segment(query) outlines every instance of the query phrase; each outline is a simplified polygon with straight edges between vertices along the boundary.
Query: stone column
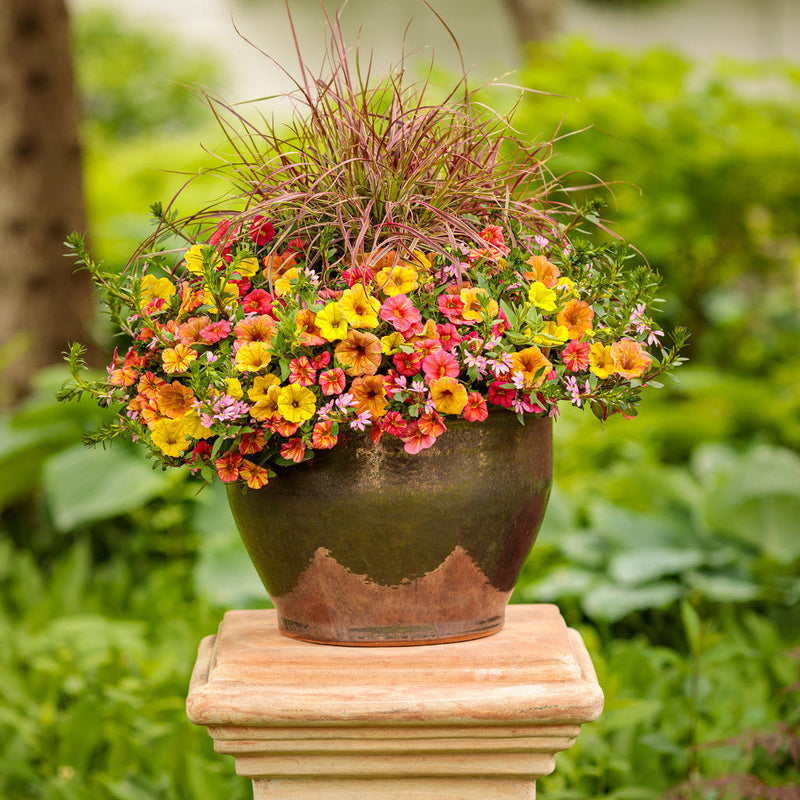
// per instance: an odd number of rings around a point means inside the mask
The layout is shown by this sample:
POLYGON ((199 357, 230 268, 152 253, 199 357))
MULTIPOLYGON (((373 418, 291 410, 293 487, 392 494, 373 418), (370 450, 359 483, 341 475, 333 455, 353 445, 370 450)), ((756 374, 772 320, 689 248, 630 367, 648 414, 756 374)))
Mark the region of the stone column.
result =
POLYGON ((207 726, 217 752, 234 755, 237 773, 252 780, 256 800, 533 800, 536 779, 553 771, 555 753, 571 747, 583 724, 599 717, 604 699, 580 634, 568 627, 554 605, 509 606, 504 630, 490 637, 454 644, 404 647, 344 647, 310 644, 288 638, 278 633, 274 611, 234 611, 226 613, 218 633, 201 641, 186 705, 192 723, 207 726))

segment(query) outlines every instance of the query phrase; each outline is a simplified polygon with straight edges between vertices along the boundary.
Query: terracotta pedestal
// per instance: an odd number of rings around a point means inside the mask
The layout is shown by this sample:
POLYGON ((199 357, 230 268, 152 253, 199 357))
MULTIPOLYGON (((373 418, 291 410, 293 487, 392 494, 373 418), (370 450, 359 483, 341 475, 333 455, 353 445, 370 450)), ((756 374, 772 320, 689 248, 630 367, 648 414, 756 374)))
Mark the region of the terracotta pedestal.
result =
POLYGON ((504 630, 487 638, 452 644, 405 647, 352 648, 309 644, 279 634, 274 611, 233 611, 226 614, 217 635, 202 640, 187 699, 187 713, 193 723, 207 726, 217 752, 234 755, 238 774, 252 778, 256 800, 533 800, 536 779, 553 771, 555 753, 569 748, 579 733, 581 724, 598 718, 604 701, 588 654, 578 632, 568 628, 554 605, 509 606, 504 630))

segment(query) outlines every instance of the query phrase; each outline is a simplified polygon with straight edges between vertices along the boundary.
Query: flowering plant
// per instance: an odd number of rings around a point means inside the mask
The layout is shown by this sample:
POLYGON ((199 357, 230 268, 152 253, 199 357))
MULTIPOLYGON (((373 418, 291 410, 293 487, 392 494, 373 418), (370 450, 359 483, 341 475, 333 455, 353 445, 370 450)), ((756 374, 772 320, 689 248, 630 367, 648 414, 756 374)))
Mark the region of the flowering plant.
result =
POLYGON ((84 378, 81 347, 74 345, 69 355, 72 377, 61 392, 63 399, 86 393, 119 408, 118 420, 89 437, 92 443, 126 435, 140 442, 165 466, 187 465, 207 480, 242 481, 254 489, 266 484, 277 466, 291 465, 333 447, 346 429, 367 430, 375 443, 383 436, 399 438, 410 454, 432 446, 454 417, 479 424, 494 409, 557 418, 559 401, 590 409, 602 420, 615 413, 634 415, 643 388, 679 364, 683 333, 667 348, 651 316, 659 279, 616 238, 594 244, 583 228, 598 222, 596 202, 578 208, 545 167, 553 142, 529 146, 512 136, 507 119, 486 115, 463 80, 444 101, 430 102, 428 83, 405 86, 402 68, 374 87, 352 70, 336 23, 333 30, 333 70, 324 80, 312 80, 304 63, 295 98, 302 108, 285 127, 266 122, 257 125, 214 98, 208 100, 231 144, 219 170, 235 191, 222 203, 187 218, 154 205, 156 228, 119 275, 95 263, 77 234, 68 242, 101 290, 126 346, 115 354, 103 381, 84 378))

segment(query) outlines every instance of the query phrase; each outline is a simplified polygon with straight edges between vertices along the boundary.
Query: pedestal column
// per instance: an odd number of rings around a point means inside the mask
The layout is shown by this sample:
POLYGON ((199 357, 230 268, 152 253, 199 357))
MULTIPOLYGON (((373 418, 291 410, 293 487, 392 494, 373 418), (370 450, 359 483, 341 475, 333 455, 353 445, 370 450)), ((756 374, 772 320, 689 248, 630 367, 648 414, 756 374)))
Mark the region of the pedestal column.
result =
POLYGON ((568 628, 554 605, 509 606, 504 630, 487 638, 447 645, 357 648, 316 645, 290 639, 278 633, 274 611, 234 611, 226 613, 217 635, 202 640, 187 699, 187 712, 193 723, 207 726, 217 752, 234 755, 237 773, 253 780, 255 800, 526 800, 535 798, 535 779, 553 771, 555 753, 571 747, 583 724, 599 716, 604 701, 588 654, 578 632, 568 628))

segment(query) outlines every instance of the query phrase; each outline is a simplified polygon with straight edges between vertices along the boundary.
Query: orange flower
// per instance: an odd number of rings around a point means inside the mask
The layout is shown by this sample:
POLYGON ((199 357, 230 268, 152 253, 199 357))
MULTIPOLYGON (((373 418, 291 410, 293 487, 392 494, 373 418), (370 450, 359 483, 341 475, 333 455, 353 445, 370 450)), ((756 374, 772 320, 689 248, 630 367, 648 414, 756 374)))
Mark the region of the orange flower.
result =
POLYGON ((349 390, 358 404, 357 411, 360 414, 369 409, 372 419, 378 419, 386 413, 387 395, 384 386, 384 377, 379 375, 365 375, 367 376, 354 378, 349 390))
POLYGON ((210 318, 207 316, 193 317, 178 326, 177 333, 180 343, 188 346, 194 344, 204 342, 200 332, 204 327, 210 323, 210 318))
POLYGON ((512 354, 512 374, 521 373, 524 380, 525 387, 538 386, 542 384, 552 368, 552 364, 544 355, 538 346, 534 345, 512 354))
POLYGON ((552 288, 557 285, 559 278, 561 274, 559 269, 542 255, 534 255, 525 262, 530 265, 531 269, 523 272, 523 277, 529 280, 541 282, 546 288, 552 288))
POLYGON ((265 447, 265 435, 263 431, 256 431, 252 433, 243 434, 239 447, 239 452, 244 455, 254 454, 260 452, 265 447))
POLYGON ((274 254, 267 256, 263 259, 265 277, 269 280, 274 280, 290 269, 294 268, 296 265, 295 253, 287 253, 283 255, 274 254))
MULTIPOLYGON (((485 289, 480 288, 462 288, 459 297, 464 306, 461 312, 462 318, 468 322, 482 322, 484 319, 484 309, 479 298, 486 295, 485 289)), ((496 318, 498 311, 498 303, 494 300, 489 298, 486 311, 490 319, 496 318)))
POLYGON ((305 346, 313 346, 325 344, 327 339, 322 336, 320 328, 316 325, 316 315, 311 309, 301 309, 297 312, 295 323, 299 338, 300 343, 305 346))
POLYGON ((557 325, 567 327, 570 339, 580 339, 583 335, 592 331, 592 321, 594 316, 594 312, 586 302, 573 299, 568 302, 564 308, 557 315, 557 325))
POLYGON ((247 319, 243 320, 236 325, 234 329, 234 333, 237 339, 246 342, 252 342, 256 341, 270 343, 275 334, 277 323, 270 315, 260 315, 247 319))
POLYGON ((186 413, 190 411, 196 398, 191 389, 176 380, 171 385, 166 383, 159 387, 156 394, 156 401, 158 409, 163 415, 172 419, 178 419, 184 417, 186 413))
POLYGON ((348 375, 352 377, 363 375, 374 375, 377 371, 381 361, 381 342, 374 334, 351 329, 345 338, 337 344, 334 352, 336 357, 348 375))
POLYGON ((239 471, 243 461, 242 455, 234 451, 230 451, 225 456, 217 458, 215 462, 216 471, 220 479, 224 482, 232 482, 238 480, 240 473, 239 471))
POLYGON ((641 376, 647 370, 653 359, 644 352, 639 342, 632 340, 622 340, 611 345, 611 353, 615 367, 615 372, 630 380, 641 376))

